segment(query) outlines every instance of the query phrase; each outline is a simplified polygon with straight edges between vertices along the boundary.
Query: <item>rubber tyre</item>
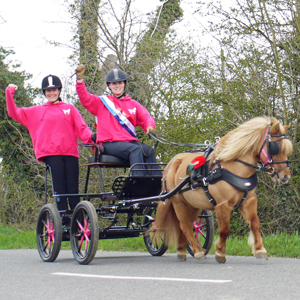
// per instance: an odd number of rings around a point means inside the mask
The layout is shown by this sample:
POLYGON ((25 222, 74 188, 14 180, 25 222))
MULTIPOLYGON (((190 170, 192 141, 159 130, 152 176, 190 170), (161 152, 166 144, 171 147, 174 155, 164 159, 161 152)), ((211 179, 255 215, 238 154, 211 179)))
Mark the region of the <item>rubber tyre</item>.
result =
MULTIPOLYGON (((146 233, 145 231, 144 237, 143 237, 145 245, 149 253, 153 256, 161 256, 166 252, 168 248, 164 243, 164 237, 160 234, 154 231, 155 232, 146 233)), ((149 228, 149 229, 154 226, 155 226, 155 220, 156 208, 150 207, 145 209, 143 221, 143 226, 145 226, 149 228), (154 220, 153 222, 149 220, 149 218, 145 215, 147 215, 151 216, 154 220)))
POLYGON ((37 224, 36 230, 36 234, 37 246, 39 254, 42 260, 46 262, 53 262, 57 257, 59 253, 61 247, 62 237, 62 223, 60 215, 57 208, 54 204, 49 203, 43 206, 39 214, 37 224))
POLYGON ((87 201, 83 201, 78 203, 73 213, 71 221, 70 236, 71 246, 74 258, 76 259, 79 264, 85 265, 90 263, 93 259, 96 253, 98 247, 99 233, 99 227, 97 214, 95 209, 91 202, 87 201))
MULTIPOLYGON (((214 237, 214 224, 213 219, 212 212, 207 210, 202 210, 199 215, 193 226, 193 230, 195 234, 195 238, 196 238, 198 242, 205 251, 205 255, 209 252, 212 246, 214 237)), ((187 243, 187 249, 189 253, 193 256, 194 256, 193 252, 189 243, 188 241, 187 243)))

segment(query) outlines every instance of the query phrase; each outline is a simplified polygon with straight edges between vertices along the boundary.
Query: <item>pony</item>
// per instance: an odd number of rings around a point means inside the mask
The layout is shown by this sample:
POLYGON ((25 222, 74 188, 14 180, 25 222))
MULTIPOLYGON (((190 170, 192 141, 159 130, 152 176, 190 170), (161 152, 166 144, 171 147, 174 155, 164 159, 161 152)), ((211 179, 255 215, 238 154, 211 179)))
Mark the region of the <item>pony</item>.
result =
POLYGON ((255 193, 257 181, 256 170, 267 171, 273 182, 285 184, 290 180, 291 175, 288 163, 288 156, 292 154, 293 147, 292 143, 286 136, 286 132, 289 126, 285 126, 272 117, 255 117, 229 132, 217 142, 202 167, 197 169, 193 168, 191 174, 187 175, 187 171, 192 161, 205 154, 201 152, 191 153, 181 153, 172 158, 165 168, 162 179, 162 194, 174 189, 185 179, 189 178, 185 188, 176 193, 164 202, 160 201, 157 207, 155 226, 155 230, 164 234, 165 244, 174 243, 177 249, 177 257, 181 262, 186 260, 187 239, 196 259, 205 258, 205 251, 197 242, 193 233, 193 223, 196 219, 200 210, 214 210, 218 222, 219 236, 215 244, 215 257, 218 263, 226 263, 226 240, 230 233, 230 219, 233 209, 238 206, 243 217, 250 229, 248 243, 252 248, 253 254, 258 258, 267 259, 267 252, 263 244, 259 220, 257 214, 257 198, 255 193), (206 164, 207 172, 200 171, 206 164))

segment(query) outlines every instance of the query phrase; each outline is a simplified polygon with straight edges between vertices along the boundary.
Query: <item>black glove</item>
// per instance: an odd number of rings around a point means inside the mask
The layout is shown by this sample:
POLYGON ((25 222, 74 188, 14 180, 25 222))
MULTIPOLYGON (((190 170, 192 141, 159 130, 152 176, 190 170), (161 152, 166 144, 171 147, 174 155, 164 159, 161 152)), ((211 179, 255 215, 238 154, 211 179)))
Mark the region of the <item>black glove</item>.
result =
POLYGON ((98 134, 94 133, 91 135, 92 142, 93 141, 95 144, 96 142, 96 135, 98 134))

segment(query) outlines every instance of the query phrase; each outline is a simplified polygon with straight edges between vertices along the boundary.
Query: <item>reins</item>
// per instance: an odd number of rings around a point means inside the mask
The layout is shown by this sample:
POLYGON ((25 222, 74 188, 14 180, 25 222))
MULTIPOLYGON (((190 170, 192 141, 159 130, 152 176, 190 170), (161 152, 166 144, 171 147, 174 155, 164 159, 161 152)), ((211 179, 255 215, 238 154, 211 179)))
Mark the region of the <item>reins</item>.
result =
MULTIPOLYGON (((150 131, 149 134, 152 139, 157 141, 157 143, 159 142, 163 144, 171 145, 181 147, 188 147, 192 148, 201 147, 206 147, 210 145, 212 144, 207 140, 203 143, 199 143, 194 144, 188 143, 187 144, 179 143, 172 142, 160 137, 159 139, 155 134, 150 131)), ((219 138, 220 137, 216 137, 217 141, 219 138)))

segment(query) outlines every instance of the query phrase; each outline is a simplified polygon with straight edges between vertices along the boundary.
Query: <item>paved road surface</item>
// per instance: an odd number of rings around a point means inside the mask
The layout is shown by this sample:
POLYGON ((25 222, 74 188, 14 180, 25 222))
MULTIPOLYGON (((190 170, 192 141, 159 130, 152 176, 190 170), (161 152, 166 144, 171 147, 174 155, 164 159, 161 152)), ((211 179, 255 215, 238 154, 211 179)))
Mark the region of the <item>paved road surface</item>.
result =
POLYGON ((93 261, 88 265, 79 265, 72 255, 71 250, 61 251, 55 263, 43 263, 36 250, 0 250, 0 299, 4 300, 31 299, 90 299, 119 300, 123 299, 138 300, 184 300, 210 299, 219 300, 246 300, 250 299, 263 300, 275 299, 293 300, 300 299, 300 259, 269 258, 268 260, 259 260, 254 257, 248 257, 228 256, 226 264, 220 264, 216 262, 213 255, 209 255, 205 260, 198 261, 190 256, 184 263, 178 261, 175 254, 166 254, 161 257, 153 257, 147 253, 102 252, 98 251, 93 261))

